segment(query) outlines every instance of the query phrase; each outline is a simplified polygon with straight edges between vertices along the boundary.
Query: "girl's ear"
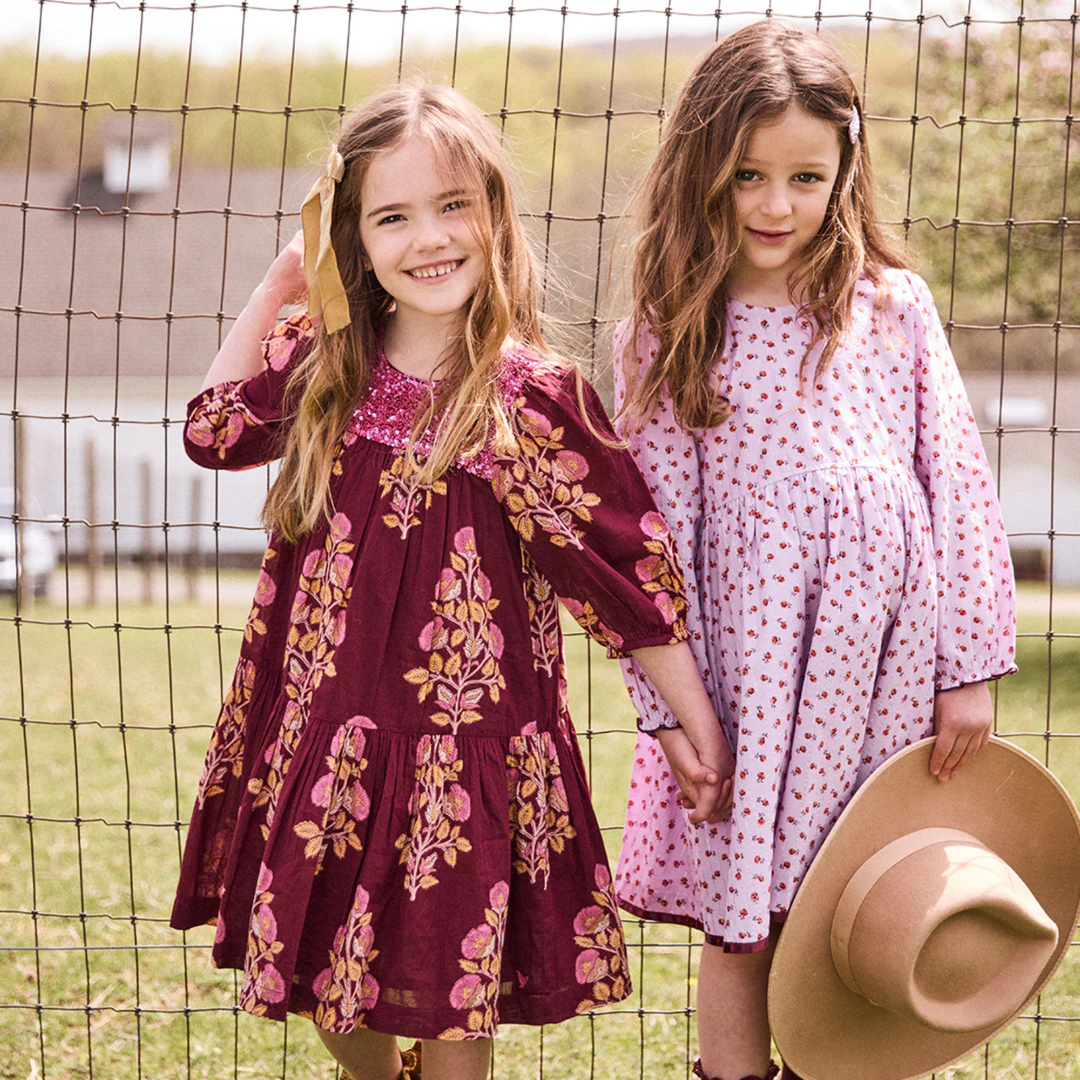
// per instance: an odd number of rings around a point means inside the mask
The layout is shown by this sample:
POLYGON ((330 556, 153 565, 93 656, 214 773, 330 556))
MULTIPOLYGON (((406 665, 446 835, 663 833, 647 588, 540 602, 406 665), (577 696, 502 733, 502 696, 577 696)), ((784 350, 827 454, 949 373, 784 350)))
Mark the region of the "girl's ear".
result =
POLYGON ((362 252, 361 258, 363 270, 366 272, 370 272, 373 268, 372 264, 365 252, 362 252))

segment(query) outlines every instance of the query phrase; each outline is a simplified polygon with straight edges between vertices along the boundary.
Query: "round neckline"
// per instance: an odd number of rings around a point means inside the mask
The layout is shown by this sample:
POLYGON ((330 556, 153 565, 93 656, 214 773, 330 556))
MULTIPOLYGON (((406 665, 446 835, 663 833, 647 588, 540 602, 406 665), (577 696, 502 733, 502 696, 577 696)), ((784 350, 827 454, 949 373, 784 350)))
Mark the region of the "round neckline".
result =
POLYGON ((749 302, 733 297, 728 297, 726 302, 736 304, 747 309, 757 309, 771 311, 799 311, 800 305, 791 303, 785 304, 775 304, 753 303, 749 302))
POLYGON ((380 347, 378 357, 379 361, 392 375, 412 383, 427 387, 435 386, 443 380, 439 379, 428 379, 402 371, 390 362, 380 347))
POLYGON ((442 379, 430 379, 404 372, 390 362, 385 353, 384 345, 385 323, 378 328, 376 339, 377 358, 380 364, 384 366, 394 375, 409 382, 429 388, 438 384, 442 379))

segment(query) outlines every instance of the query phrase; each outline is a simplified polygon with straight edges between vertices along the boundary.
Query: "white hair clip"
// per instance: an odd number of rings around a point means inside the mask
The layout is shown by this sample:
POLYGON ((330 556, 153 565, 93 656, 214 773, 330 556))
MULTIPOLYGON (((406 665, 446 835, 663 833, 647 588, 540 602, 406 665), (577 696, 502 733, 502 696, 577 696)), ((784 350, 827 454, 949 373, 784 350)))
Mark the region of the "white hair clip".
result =
POLYGON ((853 105, 852 115, 848 127, 848 131, 850 143, 854 146, 858 141, 859 136, 861 129, 861 119, 857 105, 853 105))

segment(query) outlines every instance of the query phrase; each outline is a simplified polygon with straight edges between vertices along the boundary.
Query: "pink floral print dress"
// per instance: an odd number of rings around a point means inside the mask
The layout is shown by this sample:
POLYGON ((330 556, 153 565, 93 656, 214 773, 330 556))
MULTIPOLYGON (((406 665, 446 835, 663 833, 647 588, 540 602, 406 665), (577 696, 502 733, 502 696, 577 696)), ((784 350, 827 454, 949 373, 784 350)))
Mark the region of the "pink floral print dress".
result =
MULTIPOLYGON (((429 397, 430 384, 398 372, 381 357, 336 454, 333 519, 295 546, 270 536, 234 678, 210 742, 190 824, 172 919, 176 929, 216 922, 213 963, 242 970, 241 1005, 253 1014, 281 1020, 290 1010, 338 1033, 360 1026, 413 1037, 463 1039, 492 1036, 499 1022, 549 1023, 625 998, 631 987, 608 866, 568 710, 557 605, 561 596, 588 632, 618 657, 635 648, 685 640, 685 597, 671 536, 627 450, 610 450, 591 434, 579 412, 573 378, 511 351, 499 378, 519 442, 516 454, 498 457, 491 449, 458 464, 433 485, 420 486, 403 471, 403 454, 416 410, 429 397)), ((280 454, 286 379, 313 342, 314 327, 305 315, 279 325, 264 344, 267 370, 252 379, 211 388, 191 401, 184 441, 190 457, 209 468, 247 469, 280 454)), ((594 391, 584 391, 595 424, 607 424, 594 391)))
MULTIPOLYGON (((718 365, 719 387, 734 410, 728 421, 693 438, 679 427, 668 399, 639 431, 628 431, 632 453, 671 528, 686 576, 692 648, 736 760, 733 809, 729 822, 689 826, 659 744, 648 732, 676 723, 632 659, 622 663, 643 733, 638 738, 616 887, 621 907, 632 913, 704 929, 707 940, 732 952, 765 947, 772 922, 782 921, 816 851, 860 783, 893 753, 932 733, 934 691, 990 679, 1014 671, 1014 581, 994 483, 960 378, 925 282, 909 272, 888 271, 882 298, 867 279, 860 283, 850 335, 811 391, 819 346, 809 355, 803 393, 799 368, 814 335, 795 307, 767 308, 729 301, 727 353, 718 365)), ((617 335, 617 400, 656 357, 657 341, 646 326, 632 342, 625 323, 617 335)))

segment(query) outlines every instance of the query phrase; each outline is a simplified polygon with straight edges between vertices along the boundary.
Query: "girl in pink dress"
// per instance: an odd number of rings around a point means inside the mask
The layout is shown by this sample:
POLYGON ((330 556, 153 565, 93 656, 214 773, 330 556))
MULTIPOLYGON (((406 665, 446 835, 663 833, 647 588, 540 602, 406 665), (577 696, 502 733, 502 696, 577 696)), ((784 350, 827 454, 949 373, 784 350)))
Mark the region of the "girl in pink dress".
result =
POLYGON ((188 413, 184 444, 191 458, 209 468, 240 469, 282 459, 263 514, 271 532, 233 682, 213 734, 196 797, 172 919, 174 928, 216 923, 213 962, 242 971, 240 1005, 254 1015, 280 1020, 290 1011, 312 1020, 327 1047, 354 1080, 414 1077, 421 1048, 425 1080, 477 1080, 488 1075, 491 1040, 500 1021, 545 1025, 623 999, 630 991, 625 949, 605 853, 566 704, 557 597, 614 656, 634 656, 717 767, 698 766, 697 781, 715 791, 725 759, 717 722, 685 637, 685 593, 670 534, 628 452, 616 443, 594 391, 546 349, 537 321, 535 265, 518 219, 497 135, 479 111, 450 89, 398 87, 374 98, 346 120, 325 174, 303 208, 304 231, 279 255, 227 337, 188 413), (308 310, 274 327, 280 305, 307 298, 308 310), (395 1035, 421 1040, 402 1057, 395 1035))
POLYGON ((633 315, 617 331, 617 398, 631 450, 676 539, 686 574, 691 645, 735 759, 733 807, 728 817, 683 777, 691 742, 633 657, 623 664, 641 724, 616 887, 621 907, 640 916, 698 927, 706 934, 698 986, 699 1078, 772 1077, 765 992, 775 937, 815 852, 860 783, 892 753, 937 731, 931 771, 945 782, 986 743, 993 722, 987 682, 1015 669, 1013 584, 1005 532, 980 438, 929 290, 884 240, 874 214, 869 155, 857 91, 837 52, 817 36, 771 19, 735 33, 708 51, 684 86, 639 199, 643 229, 635 249, 633 315), (704 824, 689 823, 682 807, 693 805, 704 824))

